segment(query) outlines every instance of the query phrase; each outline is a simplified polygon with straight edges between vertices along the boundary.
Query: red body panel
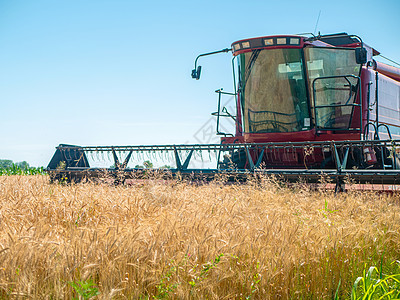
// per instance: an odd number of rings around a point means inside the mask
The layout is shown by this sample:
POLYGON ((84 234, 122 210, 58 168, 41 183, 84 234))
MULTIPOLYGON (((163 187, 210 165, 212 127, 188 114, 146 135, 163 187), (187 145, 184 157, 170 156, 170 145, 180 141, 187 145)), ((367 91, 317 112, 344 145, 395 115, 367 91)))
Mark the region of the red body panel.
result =
POLYGON ((382 74, 387 76, 397 81, 400 81, 400 69, 386 64, 380 62, 376 62, 376 65, 375 70, 382 74))

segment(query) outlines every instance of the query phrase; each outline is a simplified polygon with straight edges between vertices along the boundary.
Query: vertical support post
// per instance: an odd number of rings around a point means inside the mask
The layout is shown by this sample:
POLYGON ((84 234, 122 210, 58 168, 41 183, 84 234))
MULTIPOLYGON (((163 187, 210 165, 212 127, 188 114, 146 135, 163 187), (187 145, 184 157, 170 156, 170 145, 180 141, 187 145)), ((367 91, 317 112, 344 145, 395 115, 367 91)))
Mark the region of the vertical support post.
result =
POLYGON ((133 150, 131 150, 127 156, 122 164, 122 167, 125 168, 126 168, 128 164, 130 159, 133 152, 133 150))
POLYGON ((342 178, 338 177, 337 177, 336 181, 335 190, 335 194, 340 193, 345 191, 345 184, 342 178))
POLYGON ((264 146, 260 154, 259 155, 258 159, 255 165, 255 168, 258 168, 261 164, 264 154, 265 149, 264 146))
POLYGON ((360 116, 360 139, 364 138, 363 137, 363 132, 362 115, 363 110, 362 99, 362 93, 361 80, 362 79, 358 78, 359 95, 359 100, 360 116))
POLYGON ((220 114, 220 110, 221 94, 222 88, 216 91, 219 95, 218 98, 218 103, 217 118, 216 133, 219 134, 219 126, 220 114))
POLYGON ((252 158, 247 145, 245 147, 248 160, 250 165, 250 169, 253 170, 254 170, 255 164, 254 166, 254 162, 252 158))
POLYGON ((180 159, 179 156, 178 152, 176 148, 176 146, 174 146, 174 152, 176 161, 177 169, 180 170, 185 170, 187 169, 190 162, 190 160, 194 151, 194 148, 190 150, 190 151, 183 164, 182 164, 180 159))
POLYGON ((121 165, 114 149, 113 147, 112 150, 113 155, 114 163, 116 169, 120 169, 121 165))
POLYGON ((346 169, 349 151, 350 148, 347 148, 344 155, 343 161, 341 161, 336 145, 336 144, 333 143, 334 152, 336 165, 338 174, 337 173, 335 189, 335 193, 344 192, 345 190, 345 184, 343 179, 340 175, 341 172, 345 169, 346 169))
POLYGON ((220 158, 222 149, 220 149, 218 153, 217 162, 217 169, 219 169, 220 163, 220 158))
POLYGON ((339 173, 343 170, 346 169, 347 163, 348 158, 349 148, 346 149, 345 154, 342 162, 341 159, 340 159, 336 145, 337 144, 333 144, 335 156, 335 160, 338 173, 339 173))
POLYGON ((191 149, 183 165, 182 164, 182 169, 185 170, 187 169, 192 155, 194 151, 194 149, 191 149))
POLYGON ((172 147, 174 147, 174 151, 176 163, 177 169, 180 170, 182 169, 182 165, 180 160, 178 152, 175 145, 172 147))
POLYGON ((375 78, 376 82, 375 87, 375 95, 376 113, 376 130, 377 130, 376 134, 379 138, 378 128, 379 124, 379 119, 378 115, 379 111, 379 104, 378 99, 379 95, 378 90, 378 82, 379 80, 378 73, 376 70, 375 78))

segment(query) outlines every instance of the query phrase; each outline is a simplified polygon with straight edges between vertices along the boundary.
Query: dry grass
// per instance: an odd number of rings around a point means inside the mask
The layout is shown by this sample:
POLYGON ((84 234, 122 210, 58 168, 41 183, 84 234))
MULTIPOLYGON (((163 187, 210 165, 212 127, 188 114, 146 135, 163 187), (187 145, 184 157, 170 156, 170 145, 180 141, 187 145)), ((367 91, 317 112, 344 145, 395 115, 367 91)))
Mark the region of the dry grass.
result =
POLYGON ((198 186, 175 181, 166 183, 161 181, 151 180, 130 186, 120 186, 81 184, 66 186, 48 183, 48 176, 0 176, 0 298, 31 298, 56 299, 78 297, 69 282, 93 280, 100 293, 99 299, 119 298, 138 299, 156 298, 189 299, 273 299, 280 298, 331 299, 341 279, 341 298, 346 298, 356 277, 360 275, 365 265, 378 265, 382 258, 384 270, 389 270, 391 262, 400 258, 400 203, 398 194, 391 195, 355 192, 338 195, 324 191, 310 191, 302 187, 287 189, 267 180, 257 184, 224 185, 217 182, 198 186))

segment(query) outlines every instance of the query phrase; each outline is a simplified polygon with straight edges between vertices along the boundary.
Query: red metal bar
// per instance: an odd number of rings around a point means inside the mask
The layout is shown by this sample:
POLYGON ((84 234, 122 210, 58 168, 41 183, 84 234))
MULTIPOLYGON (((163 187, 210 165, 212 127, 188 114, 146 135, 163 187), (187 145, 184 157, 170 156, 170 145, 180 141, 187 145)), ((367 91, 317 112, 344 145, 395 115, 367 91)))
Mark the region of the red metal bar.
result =
POLYGON ((400 81, 400 68, 397 68, 380 62, 376 62, 376 66, 374 69, 380 73, 389 77, 397 81, 400 81))

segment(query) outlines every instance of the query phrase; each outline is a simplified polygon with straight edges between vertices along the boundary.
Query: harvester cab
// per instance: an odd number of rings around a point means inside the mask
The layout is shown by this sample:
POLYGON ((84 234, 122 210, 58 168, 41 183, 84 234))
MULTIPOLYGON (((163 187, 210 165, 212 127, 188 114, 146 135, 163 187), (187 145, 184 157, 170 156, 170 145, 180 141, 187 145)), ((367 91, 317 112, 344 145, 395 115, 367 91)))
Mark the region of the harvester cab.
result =
MULTIPOLYGON (((285 36, 271 36, 241 40, 233 43, 230 49, 237 62, 237 69, 232 74, 238 74, 235 93, 237 109, 235 137, 222 139, 222 143, 230 143, 236 140, 248 143, 294 141, 360 139, 362 128, 361 88, 360 80, 362 65, 372 58, 372 49, 364 45, 359 37, 343 33, 331 35, 307 37, 289 35, 285 36)), ((199 79, 201 68, 196 66, 199 57, 229 51, 226 49, 200 55, 196 58, 192 77, 199 79)), ((222 117, 220 104, 218 106, 217 118, 222 117)))

